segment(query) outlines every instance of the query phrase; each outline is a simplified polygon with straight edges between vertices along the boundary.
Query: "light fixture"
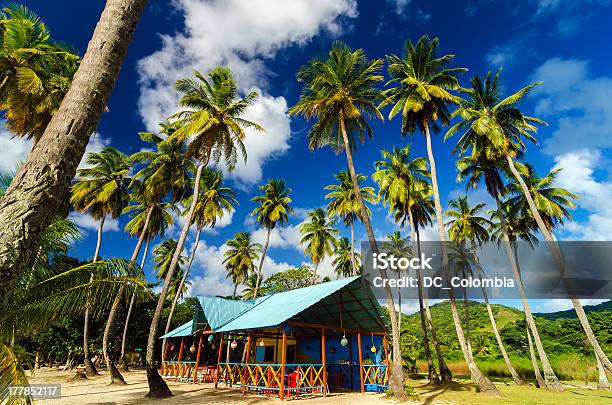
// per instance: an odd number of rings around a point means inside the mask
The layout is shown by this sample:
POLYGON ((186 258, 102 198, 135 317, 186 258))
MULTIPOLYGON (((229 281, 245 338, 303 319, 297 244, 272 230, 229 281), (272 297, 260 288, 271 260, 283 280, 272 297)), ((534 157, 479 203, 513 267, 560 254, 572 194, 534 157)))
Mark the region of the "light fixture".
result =
POLYGON ((212 343, 214 339, 214 337, 211 333, 211 335, 209 335, 208 340, 209 343, 212 343))
POLYGON ((234 339, 231 343, 230 345, 231 349, 235 349, 238 345, 237 341, 234 339))
POLYGON ((190 352, 193 353, 194 353, 196 349, 194 344, 192 344, 189 349, 190 352))
POLYGON ((349 342, 345 335, 345 333, 343 333, 343 336, 340 342, 341 346, 345 347, 347 346, 349 342))
POLYGON ((370 350, 372 353, 376 353, 377 350, 375 344, 374 346, 374 342, 373 333, 371 335, 372 342, 372 346, 370 350))
POLYGON ((262 339, 259 344, 259 346, 264 347, 265 345, 265 343, 263 339, 262 339))

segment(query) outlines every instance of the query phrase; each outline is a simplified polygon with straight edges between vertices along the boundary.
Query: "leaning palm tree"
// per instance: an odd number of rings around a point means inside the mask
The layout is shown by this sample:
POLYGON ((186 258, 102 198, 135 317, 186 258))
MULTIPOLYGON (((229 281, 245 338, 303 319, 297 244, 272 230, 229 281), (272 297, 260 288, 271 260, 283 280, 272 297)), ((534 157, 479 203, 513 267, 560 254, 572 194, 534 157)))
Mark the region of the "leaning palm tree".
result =
POLYGON ((259 257, 259 253, 262 248, 261 244, 251 242, 251 234, 247 232, 237 232, 234 236, 234 238, 227 241, 228 250, 224 254, 224 258, 223 263, 227 270, 228 276, 232 281, 234 285, 234 291, 232 297, 236 299, 236 292, 238 285, 246 282, 250 274, 255 273, 255 262, 259 257))
MULTIPOLYGON (((290 115, 302 115, 308 120, 312 119, 316 121, 308 133, 310 150, 315 150, 325 146, 330 146, 338 153, 344 150, 355 194, 359 203, 362 220, 373 252, 378 254, 378 248, 362 194, 353 161, 353 153, 356 149, 358 141, 364 142, 366 135, 371 138, 373 131, 367 120, 373 117, 382 120, 384 118, 375 104, 381 93, 375 86, 384 79, 380 74, 383 64, 381 59, 368 60, 363 49, 352 50, 343 42, 335 42, 325 59, 314 59, 301 68, 297 75, 298 81, 303 82, 304 87, 297 103, 289 109, 290 115)), ((399 396, 403 393, 403 371, 401 364, 400 330, 397 326, 397 317, 390 289, 386 288, 385 293, 391 317, 391 325, 393 337, 393 368, 391 376, 391 390, 399 396)), ((386 271, 382 270, 381 276, 386 279, 386 271)))
MULTIPOLYGON (((20 277, 32 263, 34 253, 42 234, 56 216, 64 213, 69 195, 70 185, 85 151, 86 146, 107 104, 129 44, 146 4, 146 0, 107 1, 86 52, 60 105, 29 155, 25 164, 11 184, 5 196, 0 202, 0 270, 4 275, 0 281, 0 297, 5 298, 10 295, 20 277)), ((0 308, 5 303, 0 300, 0 308)))
MULTIPOLYGON (((218 220, 232 211, 234 206, 238 203, 235 197, 235 192, 230 188, 224 186, 222 171, 215 169, 206 168, 202 174, 200 188, 200 193, 193 216, 193 220, 197 229, 194 242, 191 251, 184 273, 180 279, 178 290, 181 292, 186 281, 197 250, 202 229, 206 227, 213 228, 218 220)), ((180 296, 174 295, 171 306, 164 333, 165 334, 169 333, 171 322, 180 296)), ((191 197, 185 201, 185 206, 191 206, 191 197)))
MULTIPOLYGON (((157 279, 164 279, 168 273, 173 257, 178 245, 176 240, 171 238, 163 241, 153 249, 153 255, 152 261, 154 264, 153 270, 155 273, 157 279)), ((187 258, 181 251, 179 262, 179 266, 183 266, 186 262, 187 258)))
MULTIPOLYGON (((324 198, 332 200, 327 205, 327 210, 329 214, 337 217, 342 220, 345 226, 349 227, 351 236, 350 245, 352 270, 354 274, 358 274, 359 267, 357 262, 354 244, 355 244, 355 221, 361 218, 361 211, 359 202, 355 193, 350 174, 348 171, 341 171, 334 175, 334 176, 339 183, 326 186, 324 189, 330 191, 324 198)), ((375 203, 376 199, 376 195, 373 187, 365 187, 359 186, 364 201, 371 203, 375 203)), ((359 184, 367 177, 357 172, 356 177, 359 184)), ((370 209, 366 206, 367 217, 371 217, 370 209)))
POLYGON ((300 244, 305 245, 305 252, 310 258, 314 265, 314 270, 311 283, 314 285, 317 277, 316 272, 321 261, 326 257, 333 255, 336 245, 336 235, 340 232, 332 226, 335 224, 327 216, 323 208, 316 208, 308 213, 308 221, 301 224, 299 229, 302 236, 300 244))
MULTIPOLYGON (((436 219, 442 251, 442 269, 445 276, 449 278, 448 261, 445 243, 446 239, 444 228, 442 207, 438 185, 436 166, 432 146, 430 130, 438 133, 440 125, 450 125, 449 104, 459 104, 460 99, 450 92, 459 88, 456 75, 467 70, 463 68, 448 68, 449 63, 454 59, 454 55, 438 55, 439 42, 437 38, 431 39, 423 35, 415 45, 409 40, 405 42, 403 56, 388 55, 389 66, 388 70, 392 80, 389 82, 398 84, 384 92, 385 99, 380 106, 393 105, 389 115, 390 120, 400 112, 402 116, 401 134, 413 133, 418 128, 425 137, 434 199, 436 219)), ((449 295, 454 325, 463 356, 470 370, 472 378, 483 392, 498 395, 499 391, 481 371, 475 362, 466 342, 453 291, 449 289, 449 295)))
MULTIPOLYGON (((107 215, 117 219, 128 202, 128 188, 130 181, 128 174, 130 166, 127 156, 113 148, 107 147, 98 153, 90 153, 86 159, 86 163, 91 166, 78 171, 78 176, 72 187, 72 194, 70 201, 78 212, 87 212, 95 220, 99 220, 96 248, 92 261, 95 263, 98 259, 101 246, 103 228, 107 215)), ((89 352, 89 329, 90 313, 87 305, 84 316, 83 347, 86 374, 91 376, 98 374, 89 352)))
POLYGON ((361 264, 361 255, 353 251, 353 245, 349 239, 345 237, 341 237, 337 242, 336 248, 334 253, 334 257, 332 261, 332 265, 337 276, 340 277, 347 277, 360 274, 361 264))
POLYGON ((252 211, 251 215, 255 217, 255 222, 261 227, 266 230, 266 239, 261 256, 257 272, 258 281, 255 289, 253 298, 257 298, 258 288, 262 280, 262 270, 269 243, 271 231, 278 225, 285 225, 288 221, 288 216, 293 210, 290 206, 292 201, 289 195, 292 190, 286 187, 284 180, 274 179, 269 179, 267 183, 258 188, 264 193, 251 199, 259 205, 252 211))
POLYGON ((225 163, 229 170, 232 170, 237 162, 238 150, 246 161, 245 136, 245 129, 263 131, 262 127, 258 124, 243 118, 245 112, 258 96, 256 92, 251 92, 239 99, 238 85, 228 67, 217 67, 210 71, 207 77, 195 71, 195 77, 178 80, 175 86, 177 91, 182 94, 180 105, 186 109, 171 117, 176 128, 170 136, 169 141, 190 141, 184 156, 186 160, 195 159, 197 163, 194 192, 189 208, 185 216, 185 223, 181 231, 174 256, 168 270, 152 320, 148 336, 146 362, 149 391, 148 396, 157 398, 171 396, 171 392, 155 367, 154 354, 158 325, 162 309, 173 274, 178 264, 194 215, 199 194, 200 181, 204 167, 211 163, 225 163))
MULTIPOLYGON (((480 215, 480 211, 484 210, 485 204, 477 204, 470 206, 466 196, 450 201, 449 203, 450 209, 446 211, 446 216, 451 218, 446 224, 450 238, 459 247, 463 247, 463 244, 470 243, 470 250, 457 256, 469 259, 463 261, 467 264, 467 271, 471 273, 471 267, 477 268, 478 277, 482 279, 482 269, 477 254, 477 248, 490 239, 489 231, 494 223, 490 220, 480 215)), ((521 385, 525 384, 512 365, 499 332, 496 321, 491 308, 485 288, 481 287, 483 297, 489 318, 500 352, 513 379, 517 385, 521 385)), ((466 326, 469 334, 469 327, 467 327, 467 321, 469 314, 467 296, 465 295, 466 326)), ((465 246, 464 250, 468 250, 465 246)))

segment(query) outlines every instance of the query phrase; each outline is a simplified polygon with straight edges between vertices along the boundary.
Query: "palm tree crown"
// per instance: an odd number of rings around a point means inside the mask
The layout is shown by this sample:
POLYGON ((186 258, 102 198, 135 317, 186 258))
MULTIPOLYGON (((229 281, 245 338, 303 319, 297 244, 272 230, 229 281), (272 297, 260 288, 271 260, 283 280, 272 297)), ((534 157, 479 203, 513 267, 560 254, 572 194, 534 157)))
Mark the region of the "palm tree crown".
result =
POLYGON ((262 247, 260 243, 252 243, 250 233, 246 232, 237 232, 233 238, 226 242, 229 248, 225 253, 223 263, 228 271, 228 277, 232 279, 233 283, 237 285, 245 282, 250 274, 256 270, 255 262, 259 257, 259 253, 262 247))
MULTIPOLYGON (((199 228, 210 227, 214 227, 217 221, 232 211, 234 205, 239 204, 235 197, 235 192, 230 188, 224 186, 223 180, 223 175, 220 170, 207 168, 203 172, 200 180, 199 197, 197 201, 193 217, 193 221, 199 228)), ((192 196, 185 201, 185 206, 190 206, 192 196)))
MULTIPOLYGON (((336 216, 340 219, 348 226, 358 218, 361 219, 361 215, 359 202, 355 193, 349 171, 344 170, 339 172, 334 176, 339 183, 330 185, 323 188, 330 192, 324 197, 330 200, 326 209, 330 215, 336 216)), ((359 186, 364 200, 370 203, 376 203, 376 195, 373 187, 363 187, 359 186)), ((366 179, 365 175, 357 173, 356 176, 359 183, 366 179)), ((365 206, 369 216, 371 216, 370 208, 365 206)))
POLYGON ((483 210, 486 205, 482 203, 470 206, 468 201, 467 196, 462 196, 449 202, 449 209, 445 212, 446 216, 452 218, 445 224, 448 229, 449 236, 451 240, 457 242, 465 241, 473 242, 479 245, 489 240, 489 236, 487 228, 491 225, 491 221, 486 218, 479 215, 479 212, 483 210))
MULTIPOLYGON (((157 272, 156 277, 162 279, 166 276, 174 253, 177 247, 177 241, 173 239, 167 239, 153 249, 154 256, 152 260, 155 264, 154 269, 157 272)), ((181 266, 185 264, 186 260, 186 256, 181 251, 181 255, 179 259, 178 265, 179 271, 181 266)))
POLYGON ((325 212, 322 208, 316 208, 308 213, 308 221, 301 224, 299 228, 302 235, 301 243, 306 246, 305 253, 309 255, 315 266, 319 264, 324 257, 332 255, 336 244, 336 237, 338 230, 333 227, 333 222, 327 216, 325 212))
MULTIPOLYGON (((346 237, 342 237, 337 241, 337 245, 334 253, 334 257, 332 261, 332 265, 335 271, 338 276, 348 277, 354 275, 352 260, 352 248, 350 240, 346 237)), ((357 270, 358 272, 361 268, 361 254, 354 252, 357 270)))
POLYGON ((283 225, 288 222, 288 214, 294 211, 289 205, 292 201, 289 195, 292 190, 286 186, 284 180, 274 179, 270 179, 266 184, 259 187, 263 194, 252 198, 252 201, 259 204, 252 212, 257 224, 267 229, 274 229, 277 224, 283 225))

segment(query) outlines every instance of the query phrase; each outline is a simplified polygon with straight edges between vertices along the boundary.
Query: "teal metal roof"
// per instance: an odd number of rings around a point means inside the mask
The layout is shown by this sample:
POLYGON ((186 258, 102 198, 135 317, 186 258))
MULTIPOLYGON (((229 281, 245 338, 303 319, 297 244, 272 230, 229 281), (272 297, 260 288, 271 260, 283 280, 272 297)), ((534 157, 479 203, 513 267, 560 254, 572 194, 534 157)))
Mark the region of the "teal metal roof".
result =
POLYGON ((254 305, 256 301, 252 300, 243 301, 239 300, 232 300, 216 297, 209 297, 197 296, 198 300, 204 312, 206 319, 212 330, 214 330, 226 324, 238 316, 246 311, 254 305))
POLYGON ((193 320, 190 321, 182 325, 162 336, 159 339, 164 338, 181 337, 188 336, 192 335, 193 321, 193 320))
POLYGON ((254 329, 280 325, 287 320, 305 310, 360 278, 359 275, 347 278, 328 282, 294 290, 272 294, 262 297, 253 304, 244 312, 218 329, 213 329, 217 332, 228 332, 237 330, 254 329))

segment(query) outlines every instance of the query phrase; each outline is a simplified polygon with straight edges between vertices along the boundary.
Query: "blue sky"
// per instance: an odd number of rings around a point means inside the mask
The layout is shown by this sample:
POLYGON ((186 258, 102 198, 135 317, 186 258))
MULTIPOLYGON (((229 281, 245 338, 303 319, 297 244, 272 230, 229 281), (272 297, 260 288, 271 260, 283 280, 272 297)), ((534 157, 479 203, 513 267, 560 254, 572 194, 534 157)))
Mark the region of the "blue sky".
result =
MULTIPOLYGON (((110 144, 128 154, 146 147, 136 135, 141 130, 157 131, 157 123, 176 110, 177 96, 171 86, 177 78, 188 76, 195 69, 206 71, 219 64, 227 64, 234 70, 242 90, 257 89, 263 96, 248 115, 268 128, 266 134, 250 134, 247 144, 250 160, 228 176, 227 181, 238 190, 239 207, 214 231, 203 234, 192 271, 193 293, 207 294, 231 293, 221 263, 225 240, 240 230, 256 231, 255 236, 262 239, 264 232, 257 232, 248 213, 255 207, 250 200, 267 178, 284 178, 291 189, 296 212, 288 227, 275 232, 265 269, 267 274, 307 261, 300 249, 297 228, 307 210, 325 204, 323 187, 333 181, 333 173, 346 168, 346 158, 327 149, 311 153, 307 147, 306 132, 308 125, 301 119, 288 117, 285 110, 296 102, 300 89, 294 73, 306 61, 325 52, 334 39, 341 39, 353 47, 363 47, 370 58, 401 52, 403 42, 426 34, 440 38, 442 52, 456 54, 456 65, 471 69, 460 80, 466 86, 470 77, 503 67, 503 87, 511 92, 537 79, 545 82, 521 106, 527 113, 545 119, 550 125, 539 130, 540 146, 531 146, 526 157, 542 174, 554 167, 565 168, 559 183, 582 196, 572 222, 559 235, 565 239, 612 240, 612 190, 609 161, 612 144, 612 72, 612 53, 608 52, 611 33, 612 9, 608 0, 531 0, 510 2, 498 0, 448 1, 260 0, 178 0, 150 2, 134 37, 110 103, 88 148, 91 152, 110 144)), ((54 38, 74 45, 83 54, 105 2, 101 0, 54 2, 36 0, 24 2, 47 22, 54 38)), ((354 159, 358 171, 370 175, 380 150, 412 143, 414 154, 425 156, 424 138, 419 134, 401 139, 398 120, 374 123, 374 140, 360 147, 354 159)), ((452 140, 445 144, 439 136, 433 141, 443 202, 464 193, 464 185, 456 183, 452 140)), ((127 216, 107 224, 102 243, 103 257, 129 257, 136 240, 127 240, 123 229, 127 216)), ((27 154, 28 143, 11 138, 0 125, 0 170, 7 170, 27 154)), ((93 256, 96 224, 85 216, 73 215, 86 235, 70 253, 84 259, 93 256)), ((382 207, 373 207, 373 225, 379 238, 395 229, 382 207)), ((565 303, 537 303, 535 310, 565 309, 565 303)), ((483 189, 470 193, 471 201, 490 202, 483 189)), ((323 263, 322 272, 329 274, 329 263, 323 263)), ((362 227, 356 233, 361 240, 365 237, 362 227)), ((178 235, 178 225, 168 236, 178 235)), ((435 230, 429 229, 424 234, 434 236, 435 230)), ((190 250, 193 236, 186 246, 190 250)))

